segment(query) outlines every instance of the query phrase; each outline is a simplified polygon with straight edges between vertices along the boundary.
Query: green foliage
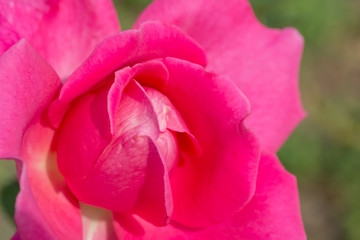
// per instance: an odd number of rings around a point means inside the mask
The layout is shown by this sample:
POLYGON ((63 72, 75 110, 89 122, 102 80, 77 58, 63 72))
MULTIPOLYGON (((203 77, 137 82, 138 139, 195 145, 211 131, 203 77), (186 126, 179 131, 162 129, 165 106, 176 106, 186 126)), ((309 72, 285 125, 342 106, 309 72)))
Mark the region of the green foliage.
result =
POLYGON ((1 203, 5 212, 11 220, 14 216, 15 210, 15 204, 16 197, 19 192, 19 185, 17 179, 15 179, 12 181, 7 183, 1 190, 0 199, 1 199, 1 203))
POLYGON ((252 0, 251 2, 258 16, 267 26, 274 27, 281 27, 292 26, 297 28, 303 35, 306 41, 307 45, 321 45, 330 38, 331 38, 339 34, 346 29, 353 18, 352 6, 349 2, 341 0, 319 0, 315 1, 311 0, 259 0, 252 0))

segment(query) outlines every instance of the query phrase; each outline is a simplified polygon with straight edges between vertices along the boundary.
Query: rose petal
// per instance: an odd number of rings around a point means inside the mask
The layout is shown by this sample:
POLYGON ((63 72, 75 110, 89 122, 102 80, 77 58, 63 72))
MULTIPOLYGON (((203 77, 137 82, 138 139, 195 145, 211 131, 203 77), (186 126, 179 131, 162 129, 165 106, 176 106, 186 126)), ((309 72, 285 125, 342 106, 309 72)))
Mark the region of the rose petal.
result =
POLYGON ((19 159, 22 138, 25 131, 32 119, 38 117, 43 109, 47 106, 58 88, 61 84, 57 75, 51 68, 33 49, 25 40, 21 40, 0 57, 0 92, 0 107, 1 111, 0 120, 0 157, 5 158, 14 157, 19 159))
POLYGON ((263 154, 260 161, 255 195, 243 210, 242 210, 226 224, 214 227, 214 229, 203 235, 203 239, 209 239, 213 236, 217 235, 226 237, 224 231, 228 230, 227 236, 241 235, 245 239, 285 239, 304 240, 306 238, 301 218, 297 186, 295 177, 287 172, 281 164, 275 155, 269 155, 263 154))
POLYGON ((149 61, 148 61, 136 64, 132 69, 133 69, 133 77, 143 86, 149 86, 156 89, 163 89, 167 86, 169 75, 168 77, 168 72, 166 68, 162 62, 157 60, 151 60, 149 61))
POLYGON ((159 135, 159 123, 154 109, 146 93, 138 83, 133 80, 128 83, 127 84, 123 92, 124 82, 121 78, 116 78, 116 79, 109 92, 108 103, 109 109, 115 109, 115 112, 109 112, 113 128, 114 136, 115 138, 120 137, 127 132, 131 131, 133 133, 139 135, 145 135, 155 140, 159 135))
POLYGON ((146 174, 147 159, 149 158, 149 141, 147 136, 126 136, 126 141, 119 138, 107 147, 100 158, 86 176, 80 179, 66 179, 68 186, 80 201, 87 204, 107 209, 113 211, 117 211, 121 212, 130 210, 134 205, 145 178, 146 174))
MULTIPOLYGON (((114 211, 122 212, 131 210, 157 225, 164 225, 171 214, 172 208, 170 185, 166 169, 156 147, 150 138, 157 139, 159 135, 158 120, 150 101, 141 86, 133 80, 129 81, 129 67, 116 73, 115 81, 108 93, 108 101, 104 101, 98 107, 105 109, 107 104, 114 134, 111 142, 105 149, 97 161, 91 161, 91 168, 86 168, 85 174, 79 174, 78 170, 73 173, 78 175, 73 177, 64 173, 68 184, 74 193, 82 202, 114 211)), ((77 152, 76 146, 89 145, 76 142, 76 135, 87 136, 84 140, 100 137, 87 134, 75 133, 75 136, 71 136, 71 130, 74 126, 73 122, 77 121, 84 125, 75 128, 79 131, 87 131, 98 127, 89 127, 84 123, 86 119, 91 122, 92 118, 86 115, 84 121, 80 116, 74 115, 74 111, 82 112, 81 107, 74 105, 74 110, 69 110, 63 125, 59 141, 59 155, 65 164, 77 162, 86 167, 89 159, 85 157, 80 158, 71 156, 71 152, 77 152), (67 135, 63 135, 66 125, 70 128, 67 135), (65 157, 60 154, 64 152, 64 148, 68 153, 65 157)), ((74 167, 70 164, 67 169, 82 169, 82 167, 74 167)), ((86 95, 80 98, 87 102, 86 95)), ((89 106, 85 104, 85 112, 89 106)), ((94 95, 99 96, 98 90, 94 95)), ((79 149, 83 152, 87 149, 79 149)))
POLYGON ((130 30, 121 32, 106 39, 99 44, 91 55, 74 73, 65 84, 61 91, 59 98, 64 104, 68 103, 78 96, 87 91, 106 77, 106 76, 122 67, 128 66, 138 62, 169 56, 184 59, 198 64, 205 65, 205 56, 201 48, 179 30, 179 29, 156 22, 149 22, 143 24, 139 30, 130 30))
POLYGON ((74 101, 66 116, 64 121, 59 130, 59 137, 57 149, 58 158, 57 161, 60 172, 68 179, 79 179, 85 177, 91 170, 103 152, 106 146, 111 142, 112 136, 110 130, 110 124, 107 109, 107 99, 109 86, 105 86, 94 91, 88 93, 74 101))
MULTIPOLYGON (((132 212, 138 215, 147 221, 157 226, 164 226, 170 222, 170 218, 172 214, 173 208, 173 203, 169 177, 167 169, 165 163, 165 161, 161 155, 159 150, 154 142, 149 142, 150 151, 154 153, 149 156, 148 165, 146 171, 146 177, 144 183, 140 192, 139 193, 137 201, 132 212)), ((115 221, 117 214, 115 214, 115 221)))
POLYGON ((33 192, 30 186, 29 181, 27 174, 27 171, 24 166, 22 169, 23 174, 21 176, 19 181, 20 183, 21 190, 17 197, 16 204, 15 221, 17 226, 18 239, 29 239, 33 238, 40 239, 55 239, 56 237, 50 228, 43 216, 35 198, 34 197, 33 192))
POLYGON ((92 172, 83 179, 76 181, 70 181, 69 186, 82 202, 111 210, 117 212, 122 212, 133 211, 141 216, 157 225, 164 225, 171 214, 172 209, 171 194, 166 168, 155 146, 150 138, 146 136, 135 136, 132 138, 127 137, 127 142, 123 142, 120 138, 107 148, 92 172))
POLYGON ((296 30, 289 28, 283 30, 271 29, 265 27, 258 22, 247 0, 228 0, 225 5, 222 1, 214 0, 155 0, 142 14, 135 25, 137 28, 141 23, 151 20, 155 20, 176 25, 197 41, 205 49, 208 60, 208 70, 228 75, 246 95, 251 103, 252 113, 247 120, 247 124, 259 135, 262 149, 273 152, 277 151, 289 134, 304 116, 304 112, 301 105, 297 83, 299 63, 303 46, 303 39, 296 30))
POLYGON ((179 132, 189 132, 185 122, 183 121, 181 116, 174 106, 166 96, 160 92, 152 88, 145 88, 147 94, 153 106, 157 116, 159 120, 160 128, 160 132, 164 132, 168 129, 179 132))
POLYGON ((32 48, 25 40, 21 40, 0 57, 0 89, 1 93, 0 98, 1 119, 0 134, 0 158, 13 159, 18 159, 19 169, 20 192, 16 202, 15 220, 18 228, 18 234, 21 239, 45 239, 64 238, 77 239, 81 238, 81 221, 79 209, 75 200, 66 187, 63 179, 56 167, 56 157, 51 151, 51 146, 54 136, 54 132, 49 126, 44 111, 54 96, 61 83, 55 72, 32 48))
MULTIPOLYGON (((114 78, 116 78, 115 83, 113 87, 115 89, 119 88, 120 89, 109 95, 109 102, 108 111, 111 119, 116 119, 111 115, 115 114, 117 104, 112 104, 113 102, 116 103, 115 99, 120 99, 122 91, 126 86, 130 80, 135 79, 142 84, 160 89, 163 89, 167 84, 168 77, 168 73, 166 68, 162 62, 157 60, 148 61, 136 64, 132 67, 126 67, 120 70, 116 71, 116 74, 111 74, 101 81, 102 85, 110 84, 114 82, 114 78)), ((50 107, 49 112, 49 118, 52 124, 55 128, 59 127, 59 126, 62 121, 64 116, 72 104, 65 103, 59 99, 56 99, 50 107)), ((110 121, 111 132, 114 133, 114 122, 110 121)))
POLYGON ((54 67, 62 79, 65 79, 77 66, 83 62, 99 41, 113 33, 120 31, 117 15, 111 0, 66 0, 54 1, 34 0, 30 1, 12 0, 10 1, 0 1, 0 55, 6 51, 12 45, 22 38, 26 38, 39 53, 43 57, 54 67))
POLYGON ((78 202, 69 191, 64 180, 57 167, 56 162, 56 153, 51 151, 51 146, 54 135, 54 131, 47 125, 44 117, 34 124, 31 125, 24 136, 22 145, 21 156, 24 166, 21 171, 20 192, 16 204, 15 220, 17 224, 20 237, 24 239, 33 239, 22 236, 32 236, 37 231, 48 231, 45 229, 50 229, 52 234, 57 238, 62 239, 81 239, 81 217, 78 202), (45 222, 35 222, 39 227, 32 226, 28 223, 34 220, 33 218, 41 220, 43 218, 45 222), (28 219, 24 218, 24 212, 28 215, 28 219), (38 214, 41 217, 33 217, 38 214))
POLYGON ((163 94, 154 88, 150 88, 146 87, 145 89, 153 106, 157 116, 159 123, 161 133, 159 137, 155 142, 162 155, 164 158, 170 174, 175 170, 178 163, 179 155, 183 156, 188 155, 200 155, 202 150, 199 144, 196 139, 191 133, 182 118, 180 114, 175 107, 167 97, 163 94))
POLYGON ((116 228, 117 234, 125 239, 188 239, 199 240, 204 239, 208 240, 217 239, 266 239, 273 240, 284 239, 305 240, 306 237, 301 219, 296 181, 294 177, 285 170, 274 155, 263 155, 260 162, 256 190, 255 194, 249 203, 239 212, 234 216, 223 222, 209 227, 202 230, 190 230, 177 225, 171 224, 165 227, 157 228, 138 217, 133 218, 132 222, 126 221, 127 224, 132 223, 130 227, 124 224, 120 227, 116 228))
POLYGON ((164 62, 169 72, 169 81, 168 86, 163 93, 168 97, 186 123, 190 131, 196 138, 203 151, 202 156, 188 156, 176 170, 171 179, 174 202, 174 208, 173 219, 187 226, 194 227, 201 227, 215 223, 229 217, 246 204, 254 194, 259 152, 258 142, 253 133, 244 127, 243 121, 249 112, 249 103, 242 93, 235 87, 234 83, 226 78, 205 72, 201 66, 185 61, 167 57, 164 62))

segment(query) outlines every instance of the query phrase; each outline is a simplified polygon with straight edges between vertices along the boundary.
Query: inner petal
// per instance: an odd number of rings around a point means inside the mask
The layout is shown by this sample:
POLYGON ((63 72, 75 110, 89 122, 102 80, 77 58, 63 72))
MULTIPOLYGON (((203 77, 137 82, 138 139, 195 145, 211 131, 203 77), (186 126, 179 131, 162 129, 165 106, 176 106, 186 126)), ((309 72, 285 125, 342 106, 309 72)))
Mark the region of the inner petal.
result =
POLYGON ((158 149, 165 162, 166 168, 169 173, 170 177, 171 175, 175 169, 179 161, 179 152, 177 139, 175 135, 175 134, 168 130, 164 132, 160 133, 159 137, 154 141, 157 146, 158 149))

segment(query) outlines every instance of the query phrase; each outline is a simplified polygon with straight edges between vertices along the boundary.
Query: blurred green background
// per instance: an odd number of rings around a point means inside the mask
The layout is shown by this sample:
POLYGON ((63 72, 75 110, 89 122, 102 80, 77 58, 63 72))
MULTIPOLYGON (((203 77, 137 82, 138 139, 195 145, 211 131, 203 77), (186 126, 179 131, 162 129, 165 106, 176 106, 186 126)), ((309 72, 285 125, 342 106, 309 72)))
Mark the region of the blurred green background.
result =
MULTIPOLYGON (((302 212, 306 231, 309 240, 360 240, 360 234, 360 0, 250 0, 256 14, 261 21, 268 26, 279 28, 290 26, 296 27, 304 36, 306 44, 301 68, 300 83, 302 98, 308 116, 299 126, 282 148, 279 153, 280 158, 287 169, 297 176, 300 193, 302 212)), ((0 198, 1 202, 0 217, 0 239, 9 239, 15 230, 15 226, 12 220, 15 199, 18 189, 15 174, 14 163, 6 161, 0 161, 0 198)), ((114 0, 123 29, 129 29, 139 14, 151 1, 147 0, 114 0)))

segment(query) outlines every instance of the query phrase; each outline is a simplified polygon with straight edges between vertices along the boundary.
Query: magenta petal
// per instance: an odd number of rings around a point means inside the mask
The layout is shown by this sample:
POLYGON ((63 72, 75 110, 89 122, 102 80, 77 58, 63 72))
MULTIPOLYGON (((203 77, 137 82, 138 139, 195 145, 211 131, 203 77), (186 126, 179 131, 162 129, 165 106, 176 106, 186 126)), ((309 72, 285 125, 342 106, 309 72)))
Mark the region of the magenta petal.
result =
POLYGON ((29 1, 14 0, 10 1, 0 1, 0 55, 5 52, 8 48, 22 38, 26 38, 31 44, 55 69, 62 79, 66 78, 75 68, 81 64, 90 53, 98 42, 104 38, 120 30, 116 13, 111 0, 65 0, 53 1, 35 0, 29 1))
POLYGON ((291 28, 280 30, 266 28, 257 21, 247 0, 228 0, 225 5, 222 1, 214 0, 156 0, 145 10, 136 23, 135 27, 144 22, 154 20, 176 25, 199 43, 205 50, 208 60, 208 69, 217 73, 228 75, 246 95, 251 103, 252 113, 246 121, 249 127, 253 129, 259 135, 262 149, 266 151, 275 152, 297 124, 305 116, 301 104, 298 89, 298 69, 303 46, 303 39, 297 31, 291 28))
POLYGON ((132 212, 136 213, 138 215, 147 221, 157 226, 164 226, 170 222, 170 218, 172 214, 173 208, 173 203, 169 177, 165 162, 163 158, 159 153, 159 151, 154 143, 150 143, 151 151, 155 153, 149 156, 147 169, 146 170, 146 178, 138 197, 137 202, 132 212))
POLYGON ((174 203, 173 220, 191 227, 201 227, 212 224, 227 218, 232 215, 249 201, 254 192, 259 156, 259 148, 257 140, 251 131, 244 127, 243 121, 249 113, 249 104, 247 100, 237 87, 229 79, 205 72, 201 66, 173 58, 163 60, 169 71, 169 85, 163 92, 170 100, 178 111, 190 130, 197 140, 203 151, 202 156, 188 156, 176 170, 171 179, 174 203))
POLYGON ((282 240, 292 239, 297 240, 305 240, 306 237, 301 219, 296 179, 284 169, 278 160, 275 155, 263 155, 260 162, 256 190, 255 194, 249 203, 240 211, 234 216, 223 222, 198 231, 184 228, 171 224, 162 228, 157 228, 139 218, 134 218, 132 226, 137 226, 138 231, 134 231, 130 228, 122 228, 120 234, 118 228, 118 235, 122 234, 127 239, 185 239, 204 240, 253 239, 282 240))
POLYGON ((242 89, 249 99, 253 110, 246 123, 259 135, 262 149, 269 152, 276 152, 296 126, 306 115, 302 106, 298 86, 298 74, 301 56, 303 48, 303 40, 300 34, 294 29, 288 28, 276 33, 276 36, 268 40, 268 45, 261 50, 261 53, 250 62, 243 67, 249 70, 243 74, 224 69, 223 72, 228 71, 231 77, 239 76, 236 80, 237 85, 242 89))
POLYGON ((24 133, 27 127, 33 119, 39 117, 42 111, 50 102, 61 83, 58 77, 51 67, 43 60, 25 40, 21 40, 0 57, 0 108, 1 112, 0 121, 0 158, 10 158, 12 157, 19 158, 22 139, 24 133))
POLYGON ((65 84, 60 93, 59 99, 66 104, 85 92, 105 78, 108 75, 122 67, 128 66, 138 62, 169 56, 187 60, 204 66, 206 61, 204 53, 200 47, 178 29, 174 27, 165 25, 157 22, 149 22, 143 24, 139 30, 130 30, 118 33, 110 37, 99 43, 91 55, 71 76, 65 84))
POLYGON ((81 218, 77 203, 66 187, 65 183, 56 166, 55 153, 51 153, 51 146, 55 132, 50 128, 44 115, 44 111, 54 96, 61 83, 58 77, 54 71, 29 45, 25 40, 21 40, 0 57, 0 92, 1 125, 0 130, 0 158, 23 159, 18 163, 22 165, 19 169, 20 192, 17 199, 15 217, 18 229, 18 233, 21 239, 43 239, 64 238, 68 235, 75 239, 81 238, 81 218))
POLYGON ((22 174, 19 180, 21 189, 16 201, 16 206, 15 219, 17 227, 17 238, 13 239, 43 239, 55 239, 56 237, 52 231, 41 213, 41 211, 33 194, 29 181, 26 167, 24 165, 22 168, 22 174))
MULTIPOLYGON (((155 207, 159 206, 157 194, 162 192, 162 199, 164 199, 164 193, 168 193, 168 187, 165 181, 166 175, 165 168, 154 145, 149 137, 145 136, 139 136, 131 135, 121 137, 107 147, 92 171, 84 178, 79 180, 68 180, 68 184, 79 200, 88 204, 108 209, 117 212, 122 212, 129 211, 137 204, 137 199, 140 197, 141 201, 148 201, 156 203, 155 207), (154 196, 147 195, 152 188, 154 196), (145 200, 140 196, 146 196, 149 197, 145 200), (150 189, 143 189, 146 185, 150 189)), ((165 214, 171 214, 170 208, 166 207, 165 201, 163 200, 164 215, 165 214)), ((139 205, 139 213, 143 212, 144 216, 149 213, 139 205)), ((163 222, 165 222, 166 215, 165 215, 163 222)), ((160 217, 160 212, 159 215, 154 217, 160 217)))
POLYGON ((263 155, 260 160, 258 176, 255 195, 247 205, 235 216, 228 221, 206 230, 200 235, 202 239, 217 239, 216 236, 221 236, 225 239, 229 239, 233 236, 241 236, 242 239, 266 239, 273 240, 284 239, 305 240, 306 238, 302 222, 300 211, 297 186, 295 177, 287 172, 278 160, 276 156, 272 155, 263 155))
POLYGON ((215 232, 210 230, 204 237, 208 239, 216 234, 223 236, 226 229, 230 228, 228 234, 229 237, 235 234, 240 235, 245 239, 264 239, 265 237, 270 240, 285 239, 303 240, 306 239, 301 217, 299 202, 298 191, 295 177, 287 172, 281 164, 275 155, 263 155, 260 160, 258 176, 255 195, 247 205, 234 217, 230 220, 228 224, 221 225, 214 227, 215 232))
MULTIPOLYGON (((82 144, 83 140, 77 142, 77 135, 86 135, 90 142, 93 138, 101 140, 101 128, 91 125, 94 120, 94 116, 88 116, 90 112, 87 97, 92 95, 88 94, 83 96, 78 101, 84 100, 86 104, 75 105, 74 111, 71 107, 64 121, 59 142, 59 164, 62 168, 68 184, 71 189, 80 201, 116 212, 132 211, 157 225, 165 225, 170 217, 172 210, 171 190, 167 171, 155 145, 151 139, 157 139, 159 135, 158 120, 152 105, 145 92, 138 83, 130 78, 129 72, 130 68, 126 68, 116 73, 115 81, 111 87, 107 96, 107 101, 95 101, 100 103, 97 112, 101 109, 106 109, 107 104, 114 135, 112 137, 111 143, 103 150, 101 156, 93 153, 95 149, 89 150, 85 149, 79 150, 90 156, 74 156, 70 154, 78 151, 71 146, 85 146, 89 144, 82 144), (76 130, 83 131, 89 131, 93 134, 86 134, 76 133, 72 135, 76 130), (73 167, 74 163, 79 163, 81 167, 73 167), (77 115, 77 111, 86 113, 77 115), (78 121, 80 125, 73 128, 78 121), (83 167, 87 171, 82 171, 83 167), (62 155, 67 152, 66 156, 62 155)), ((94 92, 96 96, 100 96, 104 91, 100 89, 94 92)), ((105 114, 97 114, 102 116, 105 114)))
POLYGON ((47 136, 42 136, 36 135, 41 132, 42 126, 28 131, 25 142, 30 143, 24 146, 23 154, 23 159, 27 159, 22 164, 21 175, 19 179, 20 183, 20 192, 16 200, 15 213, 15 220, 19 237, 24 240, 31 239, 71 239, 76 240, 82 237, 81 229, 82 229, 80 212, 77 200, 73 196, 67 188, 63 178, 56 167, 55 152, 46 157, 47 152, 41 150, 49 150, 50 144, 48 137, 53 137, 50 130, 47 136), (37 146, 32 146, 29 141, 37 143, 37 146), (28 147, 36 150, 27 151, 28 147))
POLYGON ((161 61, 157 60, 152 60, 148 61, 136 64, 133 68, 133 73, 134 77, 137 81, 141 83, 142 86, 149 86, 156 89, 161 89, 165 88, 168 82, 168 72, 165 66, 161 61))
POLYGON ((60 172, 68 179, 79 179, 85 177, 94 166, 106 147, 112 141, 112 136, 110 130, 109 116, 107 110, 107 104, 108 90, 109 86, 105 86, 94 91, 87 93, 73 102, 69 110, 59 131, 59 134, 57 150, 57 161, 60 172))
MULTIPOLYGON (((110 116, 111 122, 111 132, 114 133, 114 124, 113 120, 115 120, 114 113, 115 115, 118 100, 121 96, 123 89, 126 87, 130 80, 134 79, 143 85, 153 87, 158 89, 162 89, 167 86, 168 77, 168 73, 166 68, 162 62, 158 60, 152 60, 136 64, 132 67, 126 67, 122 69, 115 72, 115 74, 111 74, 101 81, 99 84, 110 84, 113 82, 112 90, 110 90, 108 111, 110 116)), ((57 128, 62 121, 65 114, 69 109, 72 103, 68 103, 64 102, 57 98, 52 104, 49 109, 49 118, 53 126, 57 128)))
POLYGON ((121 212, 130 210, 134 205, 145 178, 146 172, 146 166, 149 153, 149 141, 148 137, 142 136, 127 136, 127 139, 118 139, 109 145, 104 151, 102 155, 96 164, 86 176, 80 179, 66 179, 69 187, 75 195, 81 202, 113 211, 117 211, 121 212))

